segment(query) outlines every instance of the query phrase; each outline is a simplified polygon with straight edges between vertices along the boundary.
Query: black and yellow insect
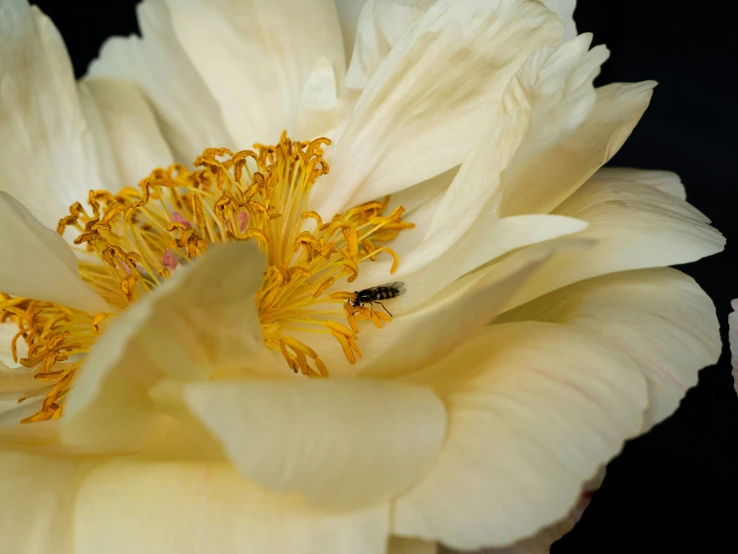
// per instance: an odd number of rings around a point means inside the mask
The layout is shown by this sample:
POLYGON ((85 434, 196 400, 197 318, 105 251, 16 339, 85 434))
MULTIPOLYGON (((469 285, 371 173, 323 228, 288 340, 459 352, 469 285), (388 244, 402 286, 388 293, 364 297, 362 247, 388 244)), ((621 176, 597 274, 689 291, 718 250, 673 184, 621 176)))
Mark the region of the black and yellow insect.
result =
POLYGON ((359 308, 368 303, 373 308, 374 303, 379 304, 392 318, 392 315, 382 303, 381 300, 388 300, 397 297, 405 292, 404 283, 398 282, 381 285, 354 292, 355 298, 349 301, 350 305, 355 308, 359 308))

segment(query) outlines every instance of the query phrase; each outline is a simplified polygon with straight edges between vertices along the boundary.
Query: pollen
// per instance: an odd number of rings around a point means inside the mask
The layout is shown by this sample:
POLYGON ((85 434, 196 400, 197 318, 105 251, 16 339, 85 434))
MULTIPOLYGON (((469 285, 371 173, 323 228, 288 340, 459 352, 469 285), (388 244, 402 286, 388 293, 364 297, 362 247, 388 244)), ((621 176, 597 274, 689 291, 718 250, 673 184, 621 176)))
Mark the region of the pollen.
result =
POLYGON ((114 307, 112 313, 88 314, 54 304, 0 294, 0 322, 14 322, 19 328, 11 346, 17 362, 35 372, 36 379, 50 383, 40 411, 23 422, 39 421, 60 417, 75 374, 98 337, 129 305, 145 296, 215 244, 237 241, 254 241, 266 257, 267 266, 255 298, 265 345, 282 356, 288 369, 309 377, 329 377, 330 369, 310 343, 318 334, 330 335, 351 365, 363 358, 359 343, 360 321, 368 321, 380 328, 392 318, 363 306, 351 307, 355 294, 344 289, 357 278, 363 266, 385 255, 392 260, 392 274, 401 260, 388 245, 401 232, 414 226, 402 219, 404 208, 388 210, 389 198, 357 205, 327 220, 309 208, 310 191, 317 180, 330 171, 323 154, 330 141, 324 137, 308 142, 291 141, 284 132, 277 146, 254 145, 254 149, 236 152, 223 148, 206 149, 195 161, 193 172, 178 163, 166 169, 156 169, 135 188, 127 187, 115 194, 102 190, 90 191, 85 203, 76 202, 58 224, 58 234, 74 231, 80 277, 114 307), (18 358, 16 344, 23 340, 29 354, 18 358))

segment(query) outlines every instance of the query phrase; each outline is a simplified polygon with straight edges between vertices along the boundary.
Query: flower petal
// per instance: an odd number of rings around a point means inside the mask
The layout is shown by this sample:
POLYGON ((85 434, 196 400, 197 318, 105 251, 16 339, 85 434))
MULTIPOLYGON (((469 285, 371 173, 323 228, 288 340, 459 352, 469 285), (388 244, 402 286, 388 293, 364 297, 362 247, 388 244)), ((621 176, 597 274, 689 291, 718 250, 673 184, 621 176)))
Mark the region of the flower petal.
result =
POLYGON ((524 213, 547 213, 573 193, 618 151, 642 116, 649 104, 655 82, 649 81, 635 84, 616 83, 596 89, 596 102, 592 111, 584 123, 566 139, 540 152, 527 163, 518 167, 515 172, 506 174, 503 200, 499 209, 502 216, 524 213))
POLYGON ((310 510, 298 498, 270 493, 243 479, 233 467, 227 464, 115 462, 94 469, 79 489, 74 514, 74 531, 78 547, 75 554, 127 554, 133 552, 155 552, 159 554, 183 554, 206 552, 225 554, 266 553, 273 554, 384 554, 387 537, 387 505, 356 512, 323 513, 310 510))
POLYGON ((649 407, 645 415, 646 430, 673 413, 687 390, 697 384, 699 370, 716 362, 721 352, 719 326, 712 301, 690 277, 672 268, 658 268, 613 274, 583 281, 555 291, 500 316, 498 322, 532 320, 571 324, 594 331, 622 349, 639 367, 648 381, 649 407))
POLYGON ((597 240, 597 245, 590 250, 562 253, 552 258, 542 270, 517 291, 506 308, 512 308, 548 292, 585 279, 621 271, 680 264, 694 261, 722 250, 725 242, 721 234, 709 225, 706 217, 687 203, 647 185, 623 182, 619 183, 587 183, 553 212, 589 222, 589 227, 577 236, 597 240))
POLYGON ((56 554, 78 554, 74 547, 75 539, 71 511, 80 482, 96 463, 90 459, 49 456, 4 450, 0 450, 0 496, 4 500, 0 505, 0 535, 4 552, 11 552, 15 554, 34 554, 52 551, 56 554))
MULTIPOLYGON (((0 323, 0 362, 10 366, 17 365, 17 361, 13 358, 12 351, 12 342, 18 331, 18 326, 12 322, 0 323)), ((27 353, 27 345, 22 339, 17 341, 16 345, 18 358, 26 357, 27 353)))
POLYGON ((433 385, 444 400, 449 410, 449 428, 444 448, 434 467, 419 484, 396 500, 394 512, 394 533, 442 541, 453 548, 466 549, 509 545, 566 516, 578 499, 583 483, 594 475, 600 465, 617 454, 625 440, 639 432, 647 402, 645 381, 639 370, 622 351, 592 333, 570 326, 533 322, 490 325, 462 347, 427 370, 408 377, 407 381, 433 385))
POLYGON ((627 182, 645 184, 652 186, 661 191, 676 197, 682 200, 686 200, 686 192, 681 180, 677 174, 669 171, 637 169, 633 168, 609 167, 603 167, 596 172, 588 181, 589 184, 600 183, 627 182))
POLYGON ((446 355, 481 327, 488 324, 519 287, 537 271, 557 251, 590 246, 589 242, 566 238, 538 245, 515 252, 491 267, 489 271, 480 272, 464 277, 434 297, 428 298, 422 306, 407 313, 402 313, 406 295, 411 294, 409 289, 405 294, 393 300, 392 308, 393 314, 399 316, 389 322, 386 330, 379 330, 367 324, 360 332, 360 343, 365 356, 358 365, 364 378, 384 378, 416 371, 446 355))
POLYGON ((195 383, 185 386, 184 400, 193 412, 225 446, 230 459, 246 477, 275 492, 296 492, 305 497, 309 505, 322 509, 337 510, 353 509, 383 503, 418 480, 430 466, 439 452, 445 431, 446 421, 445 408, 430 389, 376 381, 352 380, 299 380, 220 382, 195 383))
POLYGON ((733 369, 732 373, 734 381, 734 388, 738 394, 738 299, 731 301, 731 305, 734 311, 729 314, 729 342, 731 353, 731 361, 733 369))
POLYGON ((158 167, 167 167, 174 162, 173 155, 161 134, 153 113, 138 89, 129 83, 106 77, 86 78, 81 85, 88 89, 100 113, 106 137, 112 151, 121 186, 134 186, 154 169, 158 167))
POLYGON ((24 367, 16 368, 11 368, 0 361, 0 399, 7 400, 8 395, 14 396, 13 400, 17 401, 18 397, 26 393, 32 392, 38 389, 49 386, 48 384, 37 380, 34 377, 35 371, 24 367))
POLYGON ((43 224, 53 229, 72 203, 85 196, 90 189, 104 188, 100 179, 96 150, 81 108, 71 65, 62 39, 52 22, 35 6, 30 8, 26 0, 6 0, 0 7, 0 34, 3 38, 0 48, 0 66, 2 70, 2 83, 0 87, 0 134, 3 138, 3 146, 0 150, 0 190, 8 192, 24 203, 43 224))
POLYGON ((211 379, 217 370, 233 367, 246 367, 262 354, 263 345, 254 295, 261 281, 264 264, 263 257, 253 243, 234 243, 214 248, 187 267, 178 270, 165 284, 127 309, 101 337, 91 351, 77 377, 67 402, 62 433, 66 443, 116 451, 141 448, 162 438, 171 422, 149 395, 149 390, 164 378, 180 381, 211 379))
POLYGON ((316 210, 326 215, 340 212, 343 208, 392 193, 430 178, 459 164, 482 135, 487 124, 499 105, 506 84, 530 54, 542 45, 559 42, 564 31, 554 15, 539 3, 496 0, 439 0, 414 23, 380 65, 363 91, 340 142, 328 154, 332 173, 310 194, 316 210))
POLYGON ((435 542, 430 542, 413 539, 410 539, 398 537, 391 537, 386 554, 436 554, 437 550, 437 546, 435 542))
POLYGON ((362 8, 367 0, 340 0, 335 3, 340 26, 342 31, 344 49, 347 61, 349 59, 354 47, 355 38, 357 34, 357 25, 362 8))
POLYGON ((568 39, 574 38, 577 34, 576 26, 573 17, 576 5, 576 0, 543 0, 543 3, 551 10, 557 14, 560 20, 564 24, 566 31, 565 38, 568 39))
MULTIPOLYGON (((439 207, 429 234, 444 233, 457 222, 471 221, 482 212, 488 199, 495 205, 499 204, 501 192, 503 204, 514 201, 510 196, 518 191, 516 177, 529 166, 537 164, 539 156, 571 135, 586 119, 594 106, 596 94, 592 82, 609 52, 601 46, 589 51, 592 37, 587 33, 554 49, 545 47, 530 56, 507 87, 499 110, 481 141, 463 165, 439 207)), ((536 197, 550 193, 548 181, 526 183, 526 188, 520 192, 527 202, 521 209, 509 214, 539 213, 535 208, 536 197)))
POLYGON ((137 14, 143 38, 136 36, 110 38, 102 47, 99 58, 90 65, 87 75, 115 77, 137 85, 151 103, 161 126, 161 132, 167 140, 178 162, 190 166, 196 157, 207 147, 220 146, 233 147, 233 142, 226 129, 220 109, 180 45, 174 33, 169 13, 163 0, 145 0, 137 6, 137 14))
MULTIPOLYGON (((550 215, 525 215, 499 219, 482 215, 474 224, 471 229, 458 240, 456 245, 448 245, 447 252, 434 241, 424 242, 403 257, 397 271, 392 275, 392 279, 405 282, 407 290, 401 301, 399 312, 415 307, 434 295, 460 277, 516 249, 583 231, 588 223, 580 219, 550 215)), ((358 290, 387 279, 391 262, 378 262, 363 271, 354 284, 358 290)))
POLYGON ((10 295, 48 301, 93 313, 104 311, 108 309, 107 303, 82 281, 78 273, 76 257, 63 238, 53 231, 45 227, 21 204, 4 192, 0 192, 0 258, 3 262, 0 266, 0 291, 10 295))
POLYGON ((342 86, 345 64, 340 25, 332 0, 295 0, 263 1, 214 0, 205 4, 198 0, 166 0, 172 19, 174 33, 220 107, 227 128, 237 148, 249 148, 256 142, 269 144, 278 140, 282 131, 294 132, 301 92, 317 60, 325 56, 333 65, 338 86, 342 86))
POLYGON ((354 89, 364 89, 383 60, 397 44, 402 36, 412 25, 423 14, 434 4, 436 0, 414 0, 410 2, 398 2, 394 0, 368 0, 363 5, 356 24, 356 37, 348 52, 352 52, 346 76, 346 87, 354 89))

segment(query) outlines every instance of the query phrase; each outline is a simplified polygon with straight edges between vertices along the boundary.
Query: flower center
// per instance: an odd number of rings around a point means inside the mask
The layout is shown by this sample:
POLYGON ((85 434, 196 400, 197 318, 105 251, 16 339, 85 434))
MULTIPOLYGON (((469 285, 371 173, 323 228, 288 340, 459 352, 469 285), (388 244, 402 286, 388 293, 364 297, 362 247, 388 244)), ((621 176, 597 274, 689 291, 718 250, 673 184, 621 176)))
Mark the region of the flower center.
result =
POLYGON ((232 241, 256 240, 268 263, 256 299, 265 345, 281 354, 292 371, 312 377, 329 375, 329 369, 309 343, 310 333, 327 333, 337 340, 350 364, 362 355, 357 343, 360 320, 370 320, 378 328, 391 317, 357 303, 354 291, 329 292, 336 282, 356 280, 362 263, 375 260, 381 254, 393 256, 392 274, 400 263, 396 252, 383 245, 414 224, 402 221, 402 206, 385 215, 389 199, 360 204, 324 222, 319 214, 308 209, 309 194, 316 179, 330 171, 322 155, 326 137, 309 142, 291 142, 284 133, 276 146, 255 145, 255 149, 234 153, 225 148, 207 149, 195 160, 196 172, 179 165, 155 170, 139 184, 139 189, 125 188, 115 195, 107 191, 89 191, 86 208, 80 203, 72 204, 69 215, 61 219, 57 230, 62 235, 69 226, 77 229, 78 265, 81 277, 117 311, 92 315, 51 303, 0 294, 0 321, 13 321, 20 328, 12 343, 13 357, 23 366, 37 369, 36 379, 51 382, 41 409, 23 423, 59 417, 74 375, 98 335, 118 313, 165 281, 172 273, 206 251, 210 245, 232 241), (18 359, 17 344, 22 337, 28 348, 28 356, 18 359))

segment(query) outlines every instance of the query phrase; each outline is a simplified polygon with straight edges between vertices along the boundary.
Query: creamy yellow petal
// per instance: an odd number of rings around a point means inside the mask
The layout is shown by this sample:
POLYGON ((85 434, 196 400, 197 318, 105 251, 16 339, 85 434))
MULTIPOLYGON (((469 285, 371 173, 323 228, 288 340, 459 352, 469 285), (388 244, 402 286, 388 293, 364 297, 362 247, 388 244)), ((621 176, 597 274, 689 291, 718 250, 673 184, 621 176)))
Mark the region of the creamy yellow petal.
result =
POLYGON ((618 183, 595 183, 585 185, 554 211, 559 214, 581 219, 589 223, 589 227, 577 236, 597 240, 596 246, 586 251, 562 253, 552 258, 542 270, 514 295, 507 307, 512 308, 548 292, 584 279, 621 271, 680 264, 694 261, 723 250, 725 240, 720 233, 709 225, 709 220, 697 210, 682 200, 647 185, 622 182, 618 183))
POLYGON ((0 399, 7 400, 9 395, 15 396, 15 401, 23 393, 29 393, 48 385, 33 378, 36 371, 23 367, 16 367, 12 368, 1 362, 0 363, 0 399))
POLYGON ((617 152, 630 134, 649 104, 655 81, 631 84, 615 83, 598 89, 594 108, 585 122, 566 139, 538 153, 533 160, 519 167, 514 173, 505 175, 505 196, 500 209, 501 215, 506 216, 523 213, 547 213, 576 190, 617 152))
POLYGON ((434 4, 436 0, 415 0, 399 2, 395 0, 368 0, 363 5, 356 24, 356 38, 349 51, 351 55, 346 76, 346 87, 356 89, 362 89, 366 87, 370 79, 384 59, 418 18, 422 15, 434 4))
MULTIPOLYGON (((4 323, 0 323, 0 363, 3 363, 9 366, 17 365, 16 360, 13 359, 11 344, 13 339, 18 332, 18 327, 15 323, 9 322, 4 323)), ((16 345, 18 357, 25 357, 27 354, 27 346, 24 340, 18 340, 16 345)))
MULTIPOLYGON (((435 241, 424 242, 406 255, 391 279, 405 282, 407 290, 397 309, 404 311, 416 307, 464 275, 516 249, 583 231, 588 226, 584 220, 553 215, 527 215, 498 219, 493 216, 487 217, 483 214, 455 246, 449 246, 448 251, 442 251, 435 241)), ((359 290, 388 276, 389 268, 384 261, 368 267, 354 283, 359 290)))
POLYGON ((161 134, 153 113, 140 91, 132 84, 108 77, 92 77, 85 80, 80 84, 89 90, 100 113, 106 137, 112 151, 121 187, 135 185, 156 167, 167 167, 174 162, 173 155, 161 134))
POLYGON ((548 8, 556 13, 561 21, 564 25, 566 30, 565 38, 568 39, 574 38, 577 34, 576 26, 573 18, 573 14, 576 6, 576 0, 543 0, 543 2, 548 8))
POLYGON ((738 300, 732 300, 731 305, 734 311, 729 314, 729 344, 731 352, 731 359, 733 370, 734 388, 738 394, 738 300))
POLYGON ((359 19, 359 15, 366 0, 338 0, 335 3, 341 29, 346 60, 350 59, 354 46, 355 39, 357 32, 357 24, 359 19))
MULTIPOLYGON (((588 52, 591 36, 583 35, 554 49, 542 48, 529 58, 505 90, 502 104, 481 140, 464 162, 439 205, 425 236, 425 243, 419 249, 403 259, 403 271, 417 271, 420 264, 440 257, 452 248, 457 248, 467 240, 463 235, 476 224, 476 233, 485 236, 481 241, 493 246, 496 241, 488 239, 499 235, 492 227, 497 224, 500 195, 506 197, 517 189, 509 184, 508 176, 518 173, 526 164, 535 163, 539 154, 567 137, 582 123, 594 105, 595 95, 592 81, 608 51, 598 48, 588 52)), ((548 181, 545 179, 529 185, 524 194, 544 193, 548 181)), ((534 209, 518 213, 534 213, 534 209)))
POLYGON ((585 247, 590 245, 573 239, 560 239, 547 244, 538 245, 512 254, 486 271, 467 276, 448 287, 416 309, 404 313, 405 297, 411 294, 410 289, 403 295, 393 300, 392 311, 395 316, 385 329, 379 330, 368 325, 360 330, 360 339, 365 358, 358 364, 363 376, 372 378, 406 374, 420 369, 446 355, 481 327, 489 323, 519 287, 528 279, 557 251, 585 247))
POLYGON ((141 89, 154 110, 162 132, 173 152, 177 161, 189 166, 205 147, 218 146, 233 147, 233 142, 226 129, 220 109, 175 36, 169 13, 163 0, 145 0, 137 6, 137 14, 142 36, 114 37, 107 40, 101 49, 100 56, 89 67, 88 75, 115 77, 132 83, 141 89))
POLYGON ((149 395, 149 390, 165 377, 177 381, 208 380, 220 371, 233 367, 247 367, 260 358, 263 345, 254 296, 261 281, 264 264, 263 257, 253 243, 234 243, 213 248, 188 267, 181 268, 164 284, 125 311, 101 337, 88 356, 77 377, 67 402, 63 422, 63 438, 67 443, 114 451, 140 448, 160 439, 172 422, 149 395))
POLYGON ((29 453, 0 450, 0 496, 3 500, 0 504, 0 546, 3 552, 18 554, 75 554, 75 534, 72 522, 72 509, 80 483, 97 462, 89 459, 46 456, 29 453))
POLYGON ((251 148, 254 142, 270 144, 278 140, 283 129, 294 134, 300 95, 315 63, 322 56, 331 61, 338 85, 342 85, 345 64, 341 32, 333 0, 295 0, 261 1, 216 0, 206 3, 195 0, 165 0, 170 11, 175 34, 225 116, 225 124, 237 148, 251 148))
POLYGON ((554 44, 561 40, 563 30, 555 15, 538 3, 501 0, 439 0, 411 26, 374 73, 358 101, 344 134, 328 154, 332 172, 314 190, 311 200, 321 214, 331 215, 348 206, 398 191, 430 178, 460 164, 471 148, 480 138, 500 102, 506 84, 532 52, 544 44, 554 44))
POLYGON ((243 479, 232 466, 225 464, 171 463, 141 463, 121 461, 109 463, 93 470, 78 490, 74 510, 74 530, 77 548, 74 554, 190 554, 203 553, 232 554, 385 554, 388 512, 386 505, 355 512, 319 512, 309 509, 298 498, 273 494, 243 479))
POLYGON ((75 255, 61 236, 44 226, 20 203, 4 192, 0 192, 0 259, 4 261, 0 266, 0 291, 13 295, 53 302, 93 313, 108 310, 107 303, 82 281, 79 274, 75 255))
POLYGON ((314 508, 336 510, 356 509, 384 502, 417 481, 432 464, 439 452, 446 428, 446 414, 442 403, 430 389, 378 381, 348 380, 301 379, 272 381, 234 381, 195 383, 185 386, 184 397, 189 407, 224 445, 231 460, 246 477, 272 491, 300 493, 314 508))
POLYGON ((449 426, 443 450, 434 467, 417 486, 398 498, 394 506, 393 533, 436 540, 456 549, 472 549, 487 546, 507 546, 566 516, 578 500, 583 483, 595 474, 600 465, 618 453, 625 439, 639 433, 647 401, 646 384, 641 372, 623 352, 595 334, 571 326, 532 322, 490 325, 444 360, 406 380, 434 385, 449 409, 449 426))
POLYGON ((338 97, 339 93, 337 77, 334 67, 328 58, 320 57, 315 63, 305 82, 299 101, 294 129, 294 137, 327 137, 333 140, 342 129, 344 111, 348 108, 346 102, 338 97))
POLYGON ((627 182, 644 184, 652 186, 661 191, 674 196, 682 200, 686 200, 686 193, 685 188, 677 174, 669 171, 614 167, 603 167, 596 172, 586 183, 593 184, 627 182))
POLYGON ((104 188, 98 170, 97 153, 84 118, 70 61, 62 39, 52 22, 35 7, 29 8, 27 0, 5 0, 0 7, 0 66, 2 70, 2 86, 0 90, 0 136, 3 142, 0 152, 0 191, 7 191, 24 203, 43 224, 53 229, 72 203, 85 196, 90 189, 104 188))
POLYGON ((387 554, 436 554, 437 550, 437 546, 435 542, 431 542, 419 540, 396 537, 391 537, 388 545, 387 554))
POLYGON ((647 429, 673 413, 687 390, 697 384, 699 370, 716 362, 721 352, 719 326, 712 301, 689 276, 670 268, 653 269, 618 273, 584 281, 553 292, 500 316, 499 321, 513 321, 532 320, 571 324, 589 329, 601 335, 620 348, 637 364, 648 380, 649 404, 644 423, 647 429))

